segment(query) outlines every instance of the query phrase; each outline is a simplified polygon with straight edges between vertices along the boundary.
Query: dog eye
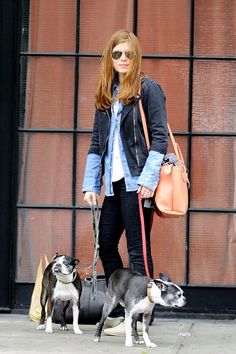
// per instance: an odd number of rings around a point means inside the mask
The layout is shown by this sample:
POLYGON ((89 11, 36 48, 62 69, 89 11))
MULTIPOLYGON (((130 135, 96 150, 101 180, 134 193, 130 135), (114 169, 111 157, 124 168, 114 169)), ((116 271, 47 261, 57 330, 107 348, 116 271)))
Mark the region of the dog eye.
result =
POLYGON ((178 297, 181 297, 181 293, 178 293, 178 297))

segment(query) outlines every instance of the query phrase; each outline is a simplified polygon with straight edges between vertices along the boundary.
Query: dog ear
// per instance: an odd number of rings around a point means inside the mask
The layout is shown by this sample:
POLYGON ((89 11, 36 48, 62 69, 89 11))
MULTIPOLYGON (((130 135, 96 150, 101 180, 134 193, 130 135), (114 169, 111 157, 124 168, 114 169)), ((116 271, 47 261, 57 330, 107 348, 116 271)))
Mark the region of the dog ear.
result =
POLYGON ((53 256, 52 260, 55 260, 58 256, 59 255, 58 252, 53 256))
POLYGON ((171 279, 166 275, 162 273, 159 273, 159 278, 164 281, 169 282, 171 282, 171 279))
POLYGON ((76 266, 80 263, 79 259, 74 258, 73 260, 74 262, 75 267, 76 266))
POLYGON ((168 286, 161 281, 162 280, 154 279, 155 285, 162 291, 166 291, 168 287, 168 286))

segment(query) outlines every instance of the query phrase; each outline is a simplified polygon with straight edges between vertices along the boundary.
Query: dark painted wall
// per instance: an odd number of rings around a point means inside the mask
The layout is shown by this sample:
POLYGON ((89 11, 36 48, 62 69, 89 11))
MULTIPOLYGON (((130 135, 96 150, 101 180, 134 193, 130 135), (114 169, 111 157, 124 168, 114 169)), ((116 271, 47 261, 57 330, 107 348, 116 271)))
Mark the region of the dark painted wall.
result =
POLYGON ((9 310, 11 303, 11 287, 14 271, 12 253, 13 234, 11 229, 12 221, 12 182, 11 184, 12 168, 13 134, 14 128, 13 124, 14 120, 15 98, 15 71, 16 49, 15 41, 16 27, 15 16, 16 10, 16 1, 12 0, 1 0, 0 3, 0 167, 0 237, 1 241, 0 248, 0 311, 9 310))

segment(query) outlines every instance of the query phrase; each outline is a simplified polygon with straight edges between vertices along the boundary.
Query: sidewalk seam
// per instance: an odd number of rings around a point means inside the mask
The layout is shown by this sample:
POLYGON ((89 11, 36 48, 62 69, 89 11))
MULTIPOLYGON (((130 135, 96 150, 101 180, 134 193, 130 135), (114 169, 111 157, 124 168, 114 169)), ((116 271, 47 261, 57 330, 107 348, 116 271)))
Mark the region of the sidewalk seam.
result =
MULTIPOLYGON (((175 353, 175 354, 179 354, 182 349, 183 348, 186 341, 188 337, 189 336, 180 336, 178 333, 178 338, 176 342, 176 349, 177 349, 175 353)), ((192 322, 193 323, 186 325, 188 326, 184 325, 183 330, 181 330, 181 332, 193 334, 191 332, 193 327, 194 327, 195 324, 192 322)))

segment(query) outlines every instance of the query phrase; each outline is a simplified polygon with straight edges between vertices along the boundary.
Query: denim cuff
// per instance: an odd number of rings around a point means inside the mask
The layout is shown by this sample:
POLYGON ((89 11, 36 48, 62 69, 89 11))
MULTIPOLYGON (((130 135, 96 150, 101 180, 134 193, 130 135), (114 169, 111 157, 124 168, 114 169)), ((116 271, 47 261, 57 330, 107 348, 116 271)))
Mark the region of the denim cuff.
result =
POLYGON ((87 158, 85 170, 82 187, 82 191, 85 192, 89 191, 90 192, 94 192, 98 194, 102 193, 101 192, 101 182, 100 169, 101 159, 100 155, 95 154, 90 152, 87 156, 87 158))
POLYGON ((156 151, 150 151, 144 167, 142 172, 137 182, 138 184, 150 189, 153 191, 155 191, 159 181, 161 165, 164 157, 164 154, 162 154, 156 151))

